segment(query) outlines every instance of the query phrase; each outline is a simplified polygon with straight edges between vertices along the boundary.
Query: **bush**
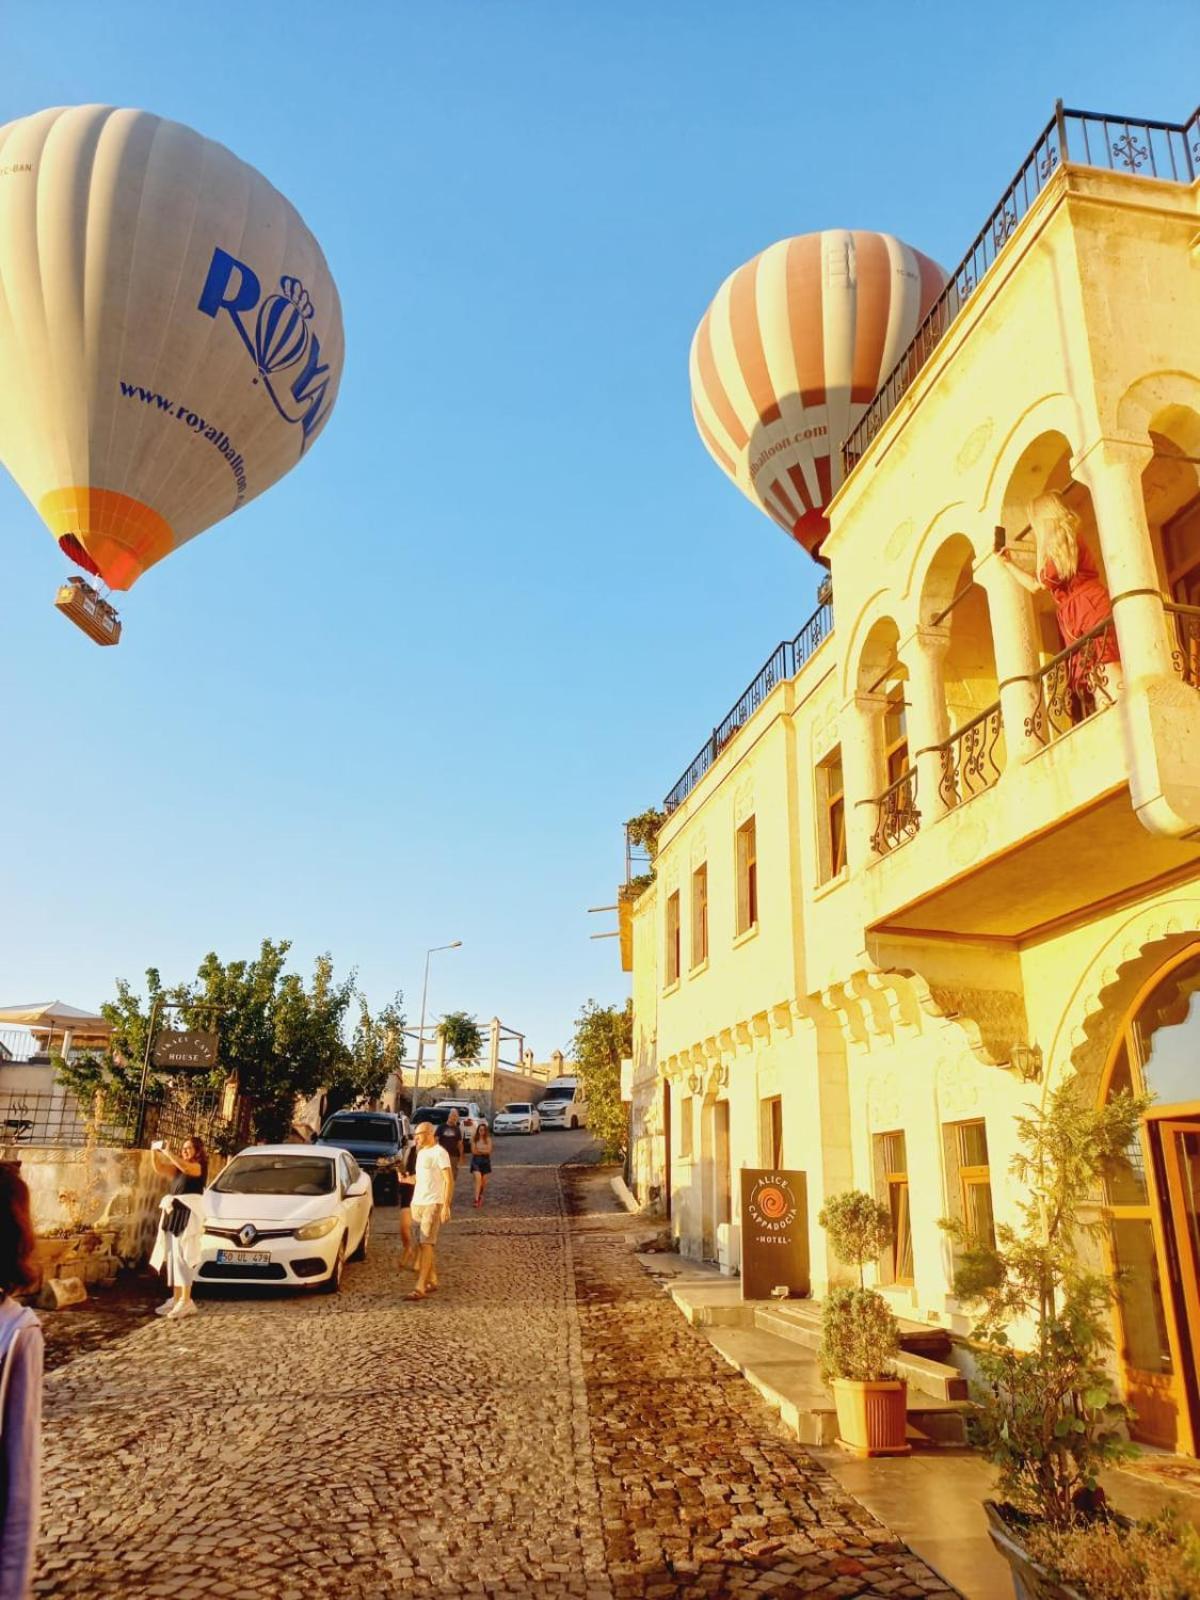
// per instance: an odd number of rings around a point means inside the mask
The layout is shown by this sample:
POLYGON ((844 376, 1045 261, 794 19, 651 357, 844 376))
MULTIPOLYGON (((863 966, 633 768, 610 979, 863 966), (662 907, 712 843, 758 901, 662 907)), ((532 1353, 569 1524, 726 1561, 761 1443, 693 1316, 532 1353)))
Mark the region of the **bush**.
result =
POLYGON ((819 1225, 825 1230, 839 1259, 858 1268, 860 1289, 863 1285, 863 1266, 877 1259, 892 1242, 893 1234, 891 1217, 887 1208, 862 1191, 849 1191, 828 1200, 818 1216, 819 1225))
POLYGON ((1061 1529, 1044 1524, 1031 1526, 1022 1535, 1030 1554, 1060 1582, 1082 1590, 1092 1600, 1193 1600, 1200 1592, 1200 1533, 1166 1513, 1152 1522, 1125 1527, 1108 1520, 1080 1523, 1061 1529))
POLYGON ((883 1297, 874 1290, 845 1288, 830 1291, 823 1304, 823 1332, 819 1355, 822 1375, 826 1382, 838 1379, 862 1382, 871 1382, 895 1377, 894 1361, 898 1347, 898 1336, 895 1318, 883 1297))

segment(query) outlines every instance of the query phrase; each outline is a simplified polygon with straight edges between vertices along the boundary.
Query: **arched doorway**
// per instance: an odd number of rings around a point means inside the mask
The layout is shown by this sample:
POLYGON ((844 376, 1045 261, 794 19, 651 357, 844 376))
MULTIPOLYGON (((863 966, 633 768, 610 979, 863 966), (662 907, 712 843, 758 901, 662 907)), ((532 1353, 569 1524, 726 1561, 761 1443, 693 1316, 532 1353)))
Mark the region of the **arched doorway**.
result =
POLYGON ((1127 1399, 1136 1412, 1135 1439, 1194 1455, 1200 1438, 1200 1196, 1200 944, 1188 945, 1150 979, 1133 1003, 1117 1035, 1101 1086, 1104 1098, 1126 1089, 1155 1096, 1125 1161, 1105 1180, 1111 1264, 1121 1272, 1117 1293, 1117 1346, 1124 1370, 1127 1399))

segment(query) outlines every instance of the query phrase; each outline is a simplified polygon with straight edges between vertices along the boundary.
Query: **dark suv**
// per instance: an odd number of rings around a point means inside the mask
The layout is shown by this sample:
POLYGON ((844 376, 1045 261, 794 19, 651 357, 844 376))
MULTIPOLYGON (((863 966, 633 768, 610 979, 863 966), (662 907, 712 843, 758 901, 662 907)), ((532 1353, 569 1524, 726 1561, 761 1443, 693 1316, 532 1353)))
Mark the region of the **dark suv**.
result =
POLYGON ((396 1205, 399 1198, 397 1164, 404 1151, 406 1139, 402 1117, 395 1113, 378 1111, 340 1111, 331 1116, 322 1129, 319 1142, 349 1151, 363 1171, 371 1177, 376 1201, 396 1205))

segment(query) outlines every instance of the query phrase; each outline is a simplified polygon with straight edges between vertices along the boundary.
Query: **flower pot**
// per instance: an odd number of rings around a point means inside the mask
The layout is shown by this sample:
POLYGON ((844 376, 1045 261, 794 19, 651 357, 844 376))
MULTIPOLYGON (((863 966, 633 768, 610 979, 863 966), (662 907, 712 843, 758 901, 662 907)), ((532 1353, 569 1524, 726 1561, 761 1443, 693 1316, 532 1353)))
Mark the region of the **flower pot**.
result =
POLYGON ((984 1503, 990 1536, 997 1550, 1009 1565, 1016 1600, 1087 1600, 1079 1591, 1056 1580, 1027 1551, 1020 1537, 1020 1527, 1016 1522, 1005 1517, 1001 1508, 996 1502, 987 1499, 984 1503))
POLYGON ((907 1455, 912 1450, 906 1440, 907 1384, 904 1379, 890 1379, 867 1382, 834 1378, 833 1384, 839 1431, 838 1444, 856 1456, 907 1455))

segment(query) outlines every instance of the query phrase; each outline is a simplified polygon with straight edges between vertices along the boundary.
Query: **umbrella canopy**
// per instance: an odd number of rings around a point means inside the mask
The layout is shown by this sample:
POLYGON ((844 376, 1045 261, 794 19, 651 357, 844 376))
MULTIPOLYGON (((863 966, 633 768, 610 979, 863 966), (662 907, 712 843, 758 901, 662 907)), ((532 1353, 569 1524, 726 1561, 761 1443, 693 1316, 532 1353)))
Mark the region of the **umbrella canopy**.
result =
POLYGON ((77 1044, 90 1043, 106 1044, 111 1035, 113 1026, 100 1015, 56 1001, 0 1008, 0 1023, 28 1028, 32 1033, 49 1035, 69 1033, 77 1044))

